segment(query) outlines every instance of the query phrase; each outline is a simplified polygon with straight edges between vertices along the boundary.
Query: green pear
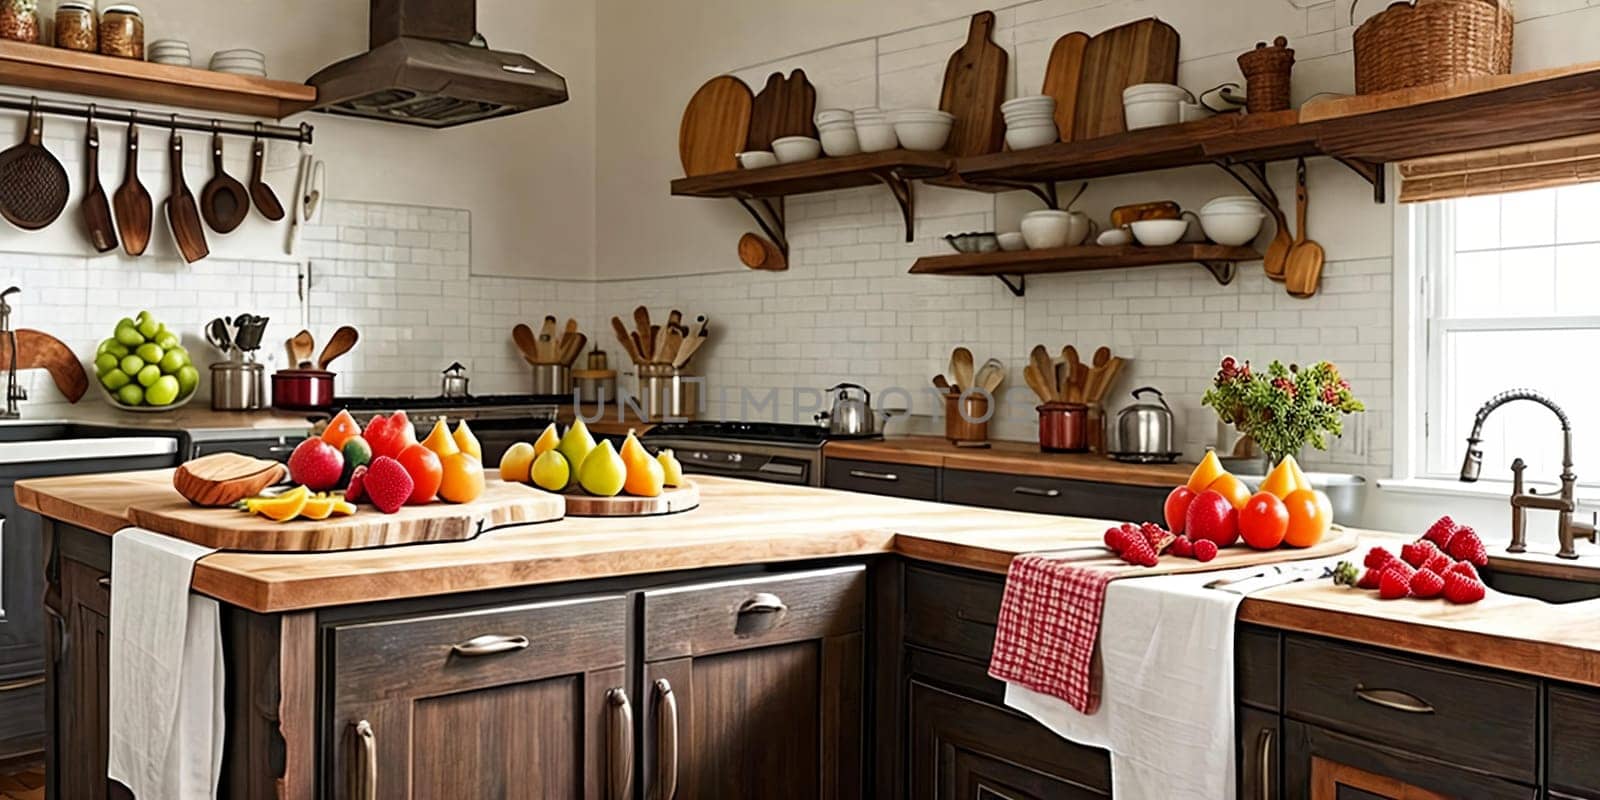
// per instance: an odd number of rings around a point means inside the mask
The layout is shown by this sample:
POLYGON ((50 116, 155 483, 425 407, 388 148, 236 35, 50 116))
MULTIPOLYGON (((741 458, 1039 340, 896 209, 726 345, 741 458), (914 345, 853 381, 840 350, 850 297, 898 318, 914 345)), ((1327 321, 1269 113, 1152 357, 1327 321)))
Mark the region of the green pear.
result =
POLYGON ((557 445, 556 449, 566 457, 569 463, 578 467, 581 475, 581 466, 596 444, 583 421, 580 419, 575 421, 557 445))
POLYGON ((607 497, 615 496, 621 492, 626 481, 627 473, 624 462, 614 448, 610 440, 606 440, 591 451, 582 463, 579 472, 579 482, 583 489, 593 495, 607 497))
POLYGON ((534 460, 531 470, 531 480, 539 487, 552 492, 561 492, 570 484, 571 470, 566 457, 556 450, 547 450, 534 460))

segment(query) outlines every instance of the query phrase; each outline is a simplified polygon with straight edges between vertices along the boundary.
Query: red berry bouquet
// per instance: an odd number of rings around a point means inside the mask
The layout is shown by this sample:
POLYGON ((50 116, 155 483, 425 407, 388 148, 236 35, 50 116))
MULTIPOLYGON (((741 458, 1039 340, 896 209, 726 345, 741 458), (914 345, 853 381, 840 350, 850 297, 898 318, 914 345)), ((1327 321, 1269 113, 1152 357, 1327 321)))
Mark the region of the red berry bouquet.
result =
POLYGON ((1231 356, 1223 359, 1213 385, 1204 395, 1202 403, 1216 411, 1223 422, 1232 425, 1255 442, 1274 465, 1309 444, 1320 450, 1326 450, 1326 434, 1341 435, 1344 415, 1366 410, 1353 394, 1350 385, 1331 362, 1321 361, 1306 367, 1273 361, 1263 373, 1253 371, 1249 362, 1240 363, 1231 356))

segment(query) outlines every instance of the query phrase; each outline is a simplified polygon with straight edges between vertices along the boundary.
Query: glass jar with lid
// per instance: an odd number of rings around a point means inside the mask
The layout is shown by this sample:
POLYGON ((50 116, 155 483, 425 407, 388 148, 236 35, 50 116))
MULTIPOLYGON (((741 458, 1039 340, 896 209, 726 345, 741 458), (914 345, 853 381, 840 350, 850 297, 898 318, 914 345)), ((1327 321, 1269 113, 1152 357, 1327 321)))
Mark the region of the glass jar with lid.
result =
POLYGON ((100 52, 106 55, 143 60, 145 54, 144 41, 144 24, 138 8, 131 4, 117 4, 108 7, 101 13, 99 30, 100 52))
POLYGON ((40 28, 38 16, 38 0, 0 0, 0 37, 8 40, 32 43, 38 43, 40 36, 40 28))
POLYGON ((93 0, 61 0, 57 5, 54 19, 55 41, 57 47, 77 51, 94 52, 98 50, 98 25, 93 0))

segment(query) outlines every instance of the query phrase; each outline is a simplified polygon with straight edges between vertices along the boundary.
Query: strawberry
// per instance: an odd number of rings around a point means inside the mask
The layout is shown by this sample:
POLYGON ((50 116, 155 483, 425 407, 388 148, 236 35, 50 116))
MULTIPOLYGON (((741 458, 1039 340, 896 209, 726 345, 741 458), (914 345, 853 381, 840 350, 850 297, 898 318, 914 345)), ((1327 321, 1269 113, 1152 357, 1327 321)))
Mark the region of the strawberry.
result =
POLYGON ((1122 554, 1123 560, 1127 563, 1140 566, 1151 567, 1155 566, 1159 560, 1158 555, 1143 536, 1136 534, 1128 537, 1127 547, 1122 554))
POLYGON ((1471 563, 1466 561, 1458 561, 1449 568, 1448 573, 1456 573, 1464 575, 1474 580, 1481 580, 1477 571, 1471 563))
POLYGON ((349 502, 357 503, 366 501, 363 483, 364 477, 367 471, 367 465, 362 465, 355 468, 348 483, 345 493, 346 498, 349 502))
POLYGON ((1218 547, 1215 541, 1208 539, 1194 540, 1192 545, 1193 551, 1193 557, 1198 561, 1204 563, 1212 560, 1218 555, 1218 547))
POLYGON ((1176 536, 1169 548, 1169 552, 1173 555, 1188 558, 1193 557, 1194 553, 1194 543, 1186 536, 1176 536))
POLYGON ((1379 578, 1379 595, 1381 599, 1387 600, 1404 598, 1410 594, 1410 585, 1411 575, 1407 573, 1405 568, 1395 565, 1391 565, 1383 570, 1379 578))
POLYGON ((1425 539, 1403 545, 1400 556, 1401 560, 1414 567, 1421 567, 1435 554, 1440 552, 1434 543, 1425 539))
POLYGON ((1391 552, 1382 547, 1373 547, 1369 551, 1363 561, 1363 566, 1375 570, 1380 570, 1396 557, 1391 552))
POLYGON ((1439 595, 1444 590, 1445 579, 1436 572, 1425 567, 1415 573, 1409 583, 1410 593, 1419 598, 1431 598, 1439 595))
POLYGON ((1381 571, 1376 569, 1367 569, 1363 571, 1356 584, 1357 588, 1369 590, 1378 590, 1380 587, 1381 571))
POLYGON ((1157 524, 1147 522, 1140 525, 1140 531, 1155 552, 1159 555, 1168 548, 1175 538, 1171 533, 1157 524))
POLYGON ((1143 539, 1136 532, 1132 533, 1121 527, 1116 527, 1107 530, 1105 537, 1106 544, 1118 555, 1122 555, 1127 549, 1132 540, 1138 538, 1143 539))
POLYGON ((1463 526, 1456 533, 1450 541, 1448 551, 1449 555, 1457 560, 1469 562, 1476 566, 1484 566, 1488 564, 1487 552, 1484 544, 1472 528, 1463 526))
POLYGON ((1443 516, 1432 525, 1424 534, 1422 538, 1432 542, 1441 550, 1447 552, 1449 543, 1458 529, 1457 524, 1448 516, 1443 516))
POLYGON ((1452 572, 1445 577, 1443 594, 1446 600, 1454 604, 1465 604, 1474 603, 1482 599, 1486 593, 1485 585, 1480 581, 1459 572, 1452 572))
POLYGON ((1444 553, 1436 553, 1421 566, 1442 576, 1456 562, 1444 553))
POLYGON ((377 508, 385 513, 393 513, 403 506, 412 493, 415 485, 413 480, 402 465, 396 459, 386 456, 379 456, 368 465, 361 484, 364 493, 377 508))

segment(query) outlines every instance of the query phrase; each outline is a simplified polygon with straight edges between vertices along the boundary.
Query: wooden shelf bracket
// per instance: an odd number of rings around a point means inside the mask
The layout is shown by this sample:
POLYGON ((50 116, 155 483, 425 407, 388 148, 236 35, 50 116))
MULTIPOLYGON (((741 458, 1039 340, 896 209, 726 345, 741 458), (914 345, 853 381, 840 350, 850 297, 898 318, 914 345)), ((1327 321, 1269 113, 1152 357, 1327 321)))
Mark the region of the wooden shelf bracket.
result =
POLYGON ((902 211, 905 231, 905 240, 908 244, 914 241, 914 190, 911 182, 898 168, 885 171, 872 171, 872 176, 888 188, 902 211))
POLYGON ((770 198, 739 195, 735 198, 752 217, 765 235, 774 243, 786 259, 789 255, 789 245, 786 234, 786 223, 783 197, 770 198))

